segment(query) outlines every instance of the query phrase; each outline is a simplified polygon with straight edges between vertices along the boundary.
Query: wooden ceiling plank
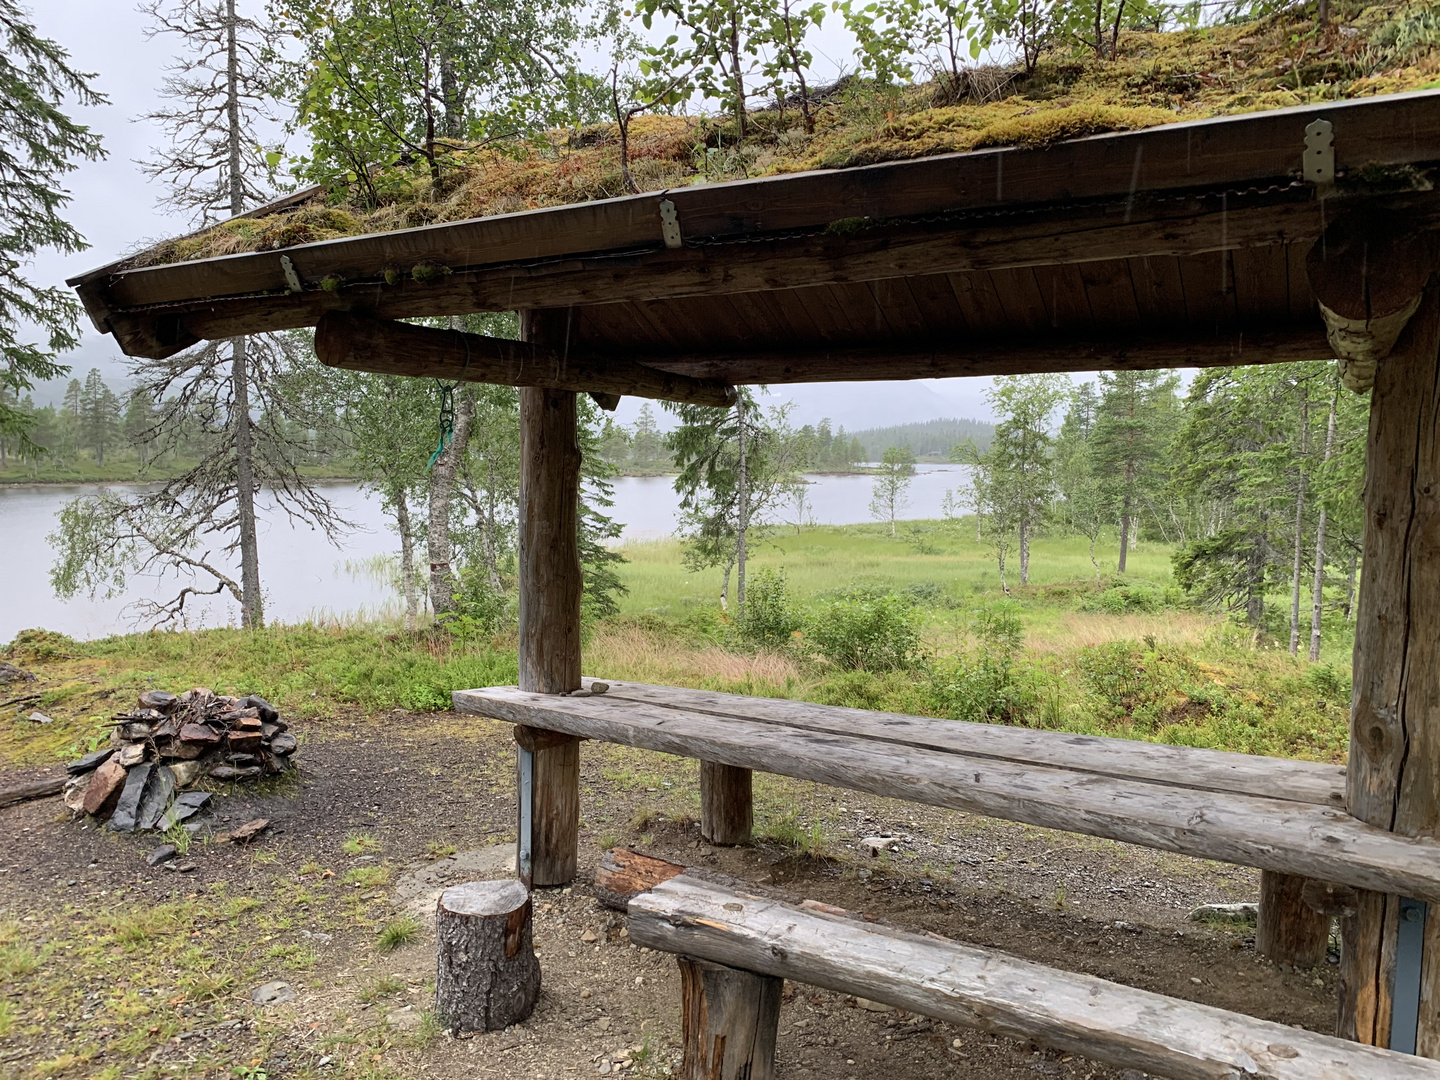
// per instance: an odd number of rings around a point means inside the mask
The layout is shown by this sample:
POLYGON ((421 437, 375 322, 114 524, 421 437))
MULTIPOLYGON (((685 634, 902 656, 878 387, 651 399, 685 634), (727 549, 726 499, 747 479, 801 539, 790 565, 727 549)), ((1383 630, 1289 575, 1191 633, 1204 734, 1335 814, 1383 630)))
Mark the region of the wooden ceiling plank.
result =
POLYGON ((1004 311, 988 272, 970 272, 946 275, 971 332, 978 335, 997 332, 1007 325, 1004 311))
POLYGON ((1050 328, 1050 320, 1032 267, 995 269, 990 272, 990 278, 1009 325, 1019 330, 1042 332, 1050 328))
POLYGON ((1177 259, 1172 256, 1152 256, 1128 259, 1141 325, 1155 327, 1172 326, 1185 322, 1184 288, 1177 259))
POLYGON ((1078 269, 1089 302, 1094 324, 1098 327, 1138 326, 1141 320, 1130 263, 1121 259, 1101 262, 1079 264, 1078 269))
POLYGON ((908 337, 923 334, 927 329, 927 322, 904 278, 878 280, 867 284, 878 313, 888 326, 890 333, 908 337))
POLYGON ((1292 319, 1303 317, 1314 317, 1317 311, 1317 302, 1311 288, 1306 264, 1311 242, 1305 241, 1286 244, 1287 280, 1289 312, 1292 319))
POLYGON ((792 293, 807 312, 816 328, 820 338, 827 341, 836 340, 848 341, 853 339, 854 331, 849 313, 829 285, 819 285, 799 288, 785 291, 792 293))
POLYGON ((1234 273, 1235 298, 1240 318, 1248 325, 1260 325, 1276 318, 1289 319, 1288 272, 1285 245, 1277 244, 1260 247, 1239 249, 1231 253, 1231 264, 1234 273))
POLYGON ((1230 326, 1238 322, 1238 309, 1236 305, 1234 273, 1228 251, 1206 253, 1179 259, 1178 263, 1184 288, 1186 316, 1191 326, 1200 329, 1211 329, 1230 326))
POLYGON ((1078 267, 1072 263, 1064 265, 1035 267, 1033 271, 1042 300, 1046 307, 1052 329, 1062 327, 1088 329, 1093 325, 1094 320, 1088 295, 1078 267))
POLYGON ((947 275, 922 275, 908 279, 912 296, 926 323, 927 332, 934 333, 948 330, 958 332, 969 331, 969 324, 955 294, 954 287, 947 275))

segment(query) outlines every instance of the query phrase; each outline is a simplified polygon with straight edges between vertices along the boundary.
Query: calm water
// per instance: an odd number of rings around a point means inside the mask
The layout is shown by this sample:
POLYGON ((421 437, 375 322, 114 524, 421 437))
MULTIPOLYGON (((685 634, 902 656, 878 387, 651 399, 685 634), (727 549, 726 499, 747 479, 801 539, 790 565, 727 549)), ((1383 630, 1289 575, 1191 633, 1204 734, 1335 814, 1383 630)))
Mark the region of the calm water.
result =
MULTIPOLYGON (((279 623, 321 618, 358 619, 370 615, 399 613, 400 603, 386 575, 376 571, 376 561, 399 550, 378 500, 351 482, 325 485, 326 493, 356 527, 335 547, 318 531, 296 526, 269 504, 262 505, 259 544, 268 619, 279 623)), ((55 514, 66 501, 98 489, 84 486, 57 485, 33 487, 0 487, 0 644, 22 629, 39 626, 83 639, 137 628, 131 607, 139 598, 173 595, 184 581, 172 577, 132 577, 124 594, 116 597, 62 601, 54 596, 47 576, 54 556, 45 537, 55 529, 55 514)), ((674 531, 677 502, 670 478, 617 477, 612 515, 625 525, 625 540, 659 539, 674 531)), ((868 510, 873 477, 819 475, 809 477, 807 519, 818 524, 849 524, 871 520, 868 510)), ((966 470, 960 466, 918 466, 903 517, 932 518, 940 516, 945 491, 963 484, 966 470)), ((195 628, 238 624, 238 607, 226 596, 192 598, 187 605, 188 625, 195 628)), ((238 579, 236 563, 214 554, 229 565, 238 579)))

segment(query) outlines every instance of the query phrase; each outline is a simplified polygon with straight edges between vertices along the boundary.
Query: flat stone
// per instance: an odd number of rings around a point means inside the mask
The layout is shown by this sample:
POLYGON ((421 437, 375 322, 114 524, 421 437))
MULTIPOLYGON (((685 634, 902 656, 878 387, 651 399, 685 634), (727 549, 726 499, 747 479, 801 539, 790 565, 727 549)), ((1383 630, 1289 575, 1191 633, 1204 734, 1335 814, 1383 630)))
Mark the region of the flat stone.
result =
POLYGON ((287 732, 281 732, 271 738, 268 749, 273 753, 282 756, 294 753, 298 747, 298 743, 295 737, 287 732))
POLYGON ((856 1001, 857 1006, 864 1010, 877 1013, 894 1012, 893 1007, 885 1004, 857 996, 856 1001))
POLYGON ((27 718, 32 722, 39 724, 46 725, 50 724, 54 722, 53 718, 34 710, 27 718))
POLYGON ((208 744, 218 743, 221 735, 205 724, 187 723, 180 728, 179 737, 181 741, 208 744))
POLYGON ((385 1015, 385 1022, 388 1027, 397 1030, 416 1030, 422 1025, 423 1017, 411 1005, 400 1009, 395 1010, 385 1015))
POLYGON ((610 688, 609 684, 601 681, 596 681, 591 683, 589 688, 592 694, 599 695, 606 693, 610 688))
POLYGON ((154 767, 149 764, 138 764, 129 770, 123 789, 110 818, 108 827, 113 831, 132 832, 136 828, 140 806, 154 767))
POLYGON ((16 681, 36 681, 36 676, 7 662, 0 661, 0 683, 16 681))
POLYGON ((297 995, 289 983, 277 980, 260 985, 253 990, 251 995, 253 1004, 264 1006, 279 1004, 295 1000, 297 995))
POLYGON ((178 849, 172 844, 165 844, 151 851, 146 857, 147 865, 154 867, 166 862, 175 857, 178 849))
POLYGON ((273 723, 279 720, 278 710, 266 700, 258 695, 249 695, 238 703, 243 708, 252 708, 257 710, 257 714, 262 721, 273 723))
POLYGON ((176 695, 165 691, 155 690, 149 690, 139 694, 138 703, 141 707, 151 709, 167 715, 173 711, 178 701, 176 695))
POLYGON ((256 753, 262 748, 262 737, 257 727, 256 731, 246 731, 234 730, 230 731, 227 737, 227 744, 230 751, 234 753, 256 753))
POLYGON ((172 762, 167 765, 173 775, 176 787, 181 788, 188 787, 202 776, 203 766, 199 761, 178 761, 172 762))
POLYGON ((84 802, 91 780, 93 773, 88 773, 76 776, 68 780, 62 792, 62 797, 65 807, 76 814, 84 813, 84 802))
POLYGON ((210 792, 186 792, 177 797, 157 827, 159 831, 166 831, 177 822, 185 821, 200 811, 213 798, 210 792))
POLYGON ((210 769, 208 775, 216 780, 229 781, 241 781, 255 779, 261 775, 261 769, 257 766, 238 768, 226 765, 219 765, 210 769))
POLYGON ((141 804, 137 819, 137 827, 144 832, 155 829, 165 814, 175 794, 177 786, 173 770, 168 766, 162 765, 156 767, 141 804))
POLYGON ((265 818, 254 819, 231 831, 221 833, 216 835, 214 839, 216 843, 245 843, 252 839, 269 826, 269 820, 265 818))
POLYGON ((121 765, 112 759, 104 762, 94 773, 84 799, 83 808, 86 813, 98 817, 107 817, 113 809, 120 796, 122 786, 126 782, 127 770, 121 765))
POLYGON ((898 838, 874 836, 861 839, 856 844, 857 849, 870 857, 878 857, 882 851, 894 851, 898 845, 898 838))
POLYGON ((91 772, 108 760, 115 752, 114 747, 107 747, 85 755, 77 760, 66 765, 66 770, 70 775, 75 776, 91 772))
POLYGON ((147 744, 143 742, 135 742, 122 745, 116 750, 115 759, 128 769, 144 761, 148 750, 147 744))
POLYGON ((582 934, 580 939, 583 943, 592 944, 598 941, 598 937, 593 930, 587 928, 582 934))
POLYGON ((433 929, 437 901, 449 884, 514 876, 515 870, 515 847, 514 842, 461 852, 407 872, 398 879, 391 894, 392 903, 433 929))

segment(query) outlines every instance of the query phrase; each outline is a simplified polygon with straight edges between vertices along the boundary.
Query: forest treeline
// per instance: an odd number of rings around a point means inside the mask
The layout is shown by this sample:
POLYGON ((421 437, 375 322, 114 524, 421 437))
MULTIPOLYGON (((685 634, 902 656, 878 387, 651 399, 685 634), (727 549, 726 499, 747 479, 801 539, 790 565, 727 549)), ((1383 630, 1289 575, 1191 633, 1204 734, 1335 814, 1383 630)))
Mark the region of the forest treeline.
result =
POLYGON ((1173 372, 1108 372, 1075 387, 1067 376, 1034 375, 997 378, 988 396, 999 421, 988 450, 962 444, 953 455, 975 467, 962 503, 976 513, 977 537, 992 546, 1002 581, 1015 562, 1021 583, 1028 581, 1031 537, 1045 529, 1086 536, 1097 577, 1110 565, 1124 575, 1129 551, 1142 535, 1175 545, 1174 581, 1197 604, 1234 614, 1316 659, 1326 619, 1352 619, 1363 528, 1362 502, 1368 399, 1342 388, 1333 362, 1305 362, 1205 371, 1181 394, 1173 372))

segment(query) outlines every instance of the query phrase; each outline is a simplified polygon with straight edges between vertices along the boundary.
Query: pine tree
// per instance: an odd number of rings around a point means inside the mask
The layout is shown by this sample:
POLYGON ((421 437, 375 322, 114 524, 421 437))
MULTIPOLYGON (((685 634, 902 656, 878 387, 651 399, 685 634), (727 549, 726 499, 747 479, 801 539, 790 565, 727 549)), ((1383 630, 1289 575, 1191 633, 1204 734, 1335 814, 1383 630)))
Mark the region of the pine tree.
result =
POLYGON ((95 455, 97 467, 104 467, 106 448, 112 446, 118 436, 120 406, 118 398, 105 383, 97 369, 92 368, 88 374, 79 396, 77 413, 79 422, 80 444, 82 448, 91 450, 95 455))
POLYGON ((1180 380, 1172 371, 1113 371, 1100 373, 1100 394, 1093 437, 1093 452, 1097 472, 1103 479, 1102 489, 1120 529, 1118 571, 1126 573, 1128 552, 1133 536, 1133 527, 1164 482, 1164 451, 1168 441, 1167 423, 1173 418, 1176 405, 1175 393, 1180 380))
POLYGON ((32 455, 40 449, 28 440, 35 418, 17 407, 20 395, 32 389, 35 381, 61 377, 70 370, 56 361, 57 355, 78 346, 79 303, 67 288, 38 286, 22 274, 37 253, 46 248, 73 255, 88 246, 78 231, 60 216, 71 197, 61 186, 62 178, 82 161, 104 157, 99 136, 73 121, 62 108, 67 97, 89 107, 106 101, 89 87, 94 76, 72 68, 67 52, 54 41, 41 37, 16 0, 0 0, 0 151, 0 388, 0 438, 14 438, 24 453, 32 455), (43 343, 25 339, 36 330, 43 336, 43 343))

